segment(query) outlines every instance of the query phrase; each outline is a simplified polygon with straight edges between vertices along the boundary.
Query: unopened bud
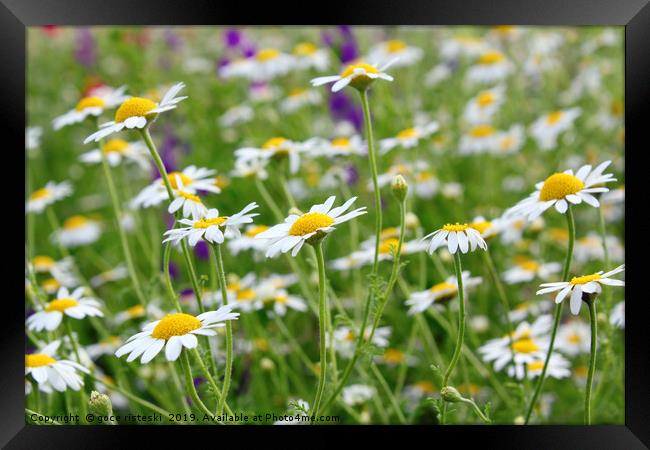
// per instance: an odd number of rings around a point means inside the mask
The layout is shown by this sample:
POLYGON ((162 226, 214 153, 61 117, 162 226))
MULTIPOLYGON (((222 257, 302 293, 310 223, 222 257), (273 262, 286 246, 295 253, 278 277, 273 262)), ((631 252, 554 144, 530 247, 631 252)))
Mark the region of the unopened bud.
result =
POLYGON ((416 229, 420 226, 420 222, 417 216, 413 213, 412 212, 408 212, 405 216, 405 224, 406 228, 411 229, 416 229))
POLYGON ((403 176, 398 174, 393 179, 391 183, 391 189, 393 193, 398 200, 403 201, 406 197, 408 190, 408 185, 406 181, 403 176))
POLYGON ((275 367, 275 363, 270 359, 265 357, 260 360, 260 366, 263 370, 268 371, 273 371, 275 367))
POLYGON ((455 402, 459 402, 463 401, 463 398, 458 391, 458 390, 451 386, 444 386, 440 392, 441 396, 445 401, 454 403, 455 402))
POLYGON ((105 394, 103 394, 97 391, 92 391, 90 396, 89 405, 89 412, 96 416, 113 416, 112 404, 110 398, 105 394))

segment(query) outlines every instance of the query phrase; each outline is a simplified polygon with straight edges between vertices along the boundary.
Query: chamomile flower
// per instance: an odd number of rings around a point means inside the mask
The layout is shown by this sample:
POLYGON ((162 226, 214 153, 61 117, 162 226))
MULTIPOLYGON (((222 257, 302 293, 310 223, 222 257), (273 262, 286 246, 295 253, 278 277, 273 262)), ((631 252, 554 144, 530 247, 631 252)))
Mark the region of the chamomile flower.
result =
POLYGON ((54 242, 58 242, 66 248, 70 248, 94 243, 100 238, 102 229, 101 224, 96 220, 80 215, 75 215, 66 219, 63 223, 62 228, 52 233, 51 238, 54 242))
MULTIPOLYGON (((357 326, 353 332, 353 329, 347 326, 340 326, 334 330, 333 337, 333 343, 335 351, 342 357, 348 359, 352 357, 356 346, 357 336, 357 326)), ((379 327, 376 329, 371 343, 376 346, 382 348, 387 347, 391 333, 391 327, 379 327)), ((364 331, 364 337, 366 341, 370 336, 371 327, 368 325, 364 331)), ((329 346, 330 333, 328 333, 326 337, 329 346)))
POLYGON ((119 265, 109 270, 103 272, 93 277, 89 280, 90 284, 94 287, 98 287, 105 284, 109 282, 115 281, 127 278, 129 275, 128 267, 124 264, 119 264, 119 265))
POLYGON ((340 206, 332 209, 336 196, 331 196, 322 204, 313 205, 309 211, 301 215, 293 214, 289 215, 282 224, 275 225, 268 230, 257 235, 254 239, 266 239, 272 241, 266 252, 266 257, 273 257, 281 253, 285 253, 292 249, 292 256, 296 256, 298 252, 306 242, 310 243, 322 238, 334 230, 334 226, 350 220, 366 213, 366 207, 361 207, 344 214, 358 197, 353 197, 340 206))
POLYGON ((292 113, 297 111, 308 105, 317 105, 322 102, 322 98, 319 92, 313 89, 295 89, 288 93, 287 97, 281 102, 279 107, 281 112, 288 113, 292 113))
POLYGON ((235 160, 234 168, 230 173, 231 176, 239 178, 256 178, 261 180, 265 180, 269 177, 266 168, 270 160, 266 158, 257 156, 259 157, 255 157, 239 158, 235 160))
POLYGON ((477 154, 489 152, 493 152, 497 148, 498 136, 497 130, 492 126, 488 124, 482 124, 473 127, 465 134, 461 137, 459 144, 459 153, 465 155, 477 154))
POLYGON ((67 180, 59 183, 53 181, 49 181, 44 187, 32 192, 27 200, 25 209, 27 213, 42 213, 46 207, 58 201, 71 195, 73 191, 72 186, 67 180))
POLYGON ((78 286, 78 278, 74 272, 74 260, 69 256, 57 261, 48 256, 42 255, 36 255, 32 260, 32 264, 33 268, 36 273, 49 273, 59 284, 67 287, 78 286))
MULTIPOLYGON (((604 252, 602 239, 599 233, 591 232, 582 238, 576 239, 574 249, 574 257, 577 262, 584 263, 594 260, 604 260, 604 252)), ((605 237, 605 244, 607 247, 609 259, 616 261, 622 261, 624 258, 624 249, 618 237, 611 235, 605 237)), ((601 197, 601 204, 603 204, 602 199, 601 197)))
POLYGON ((536 292, 537 295, 541 295, 559 291, 555 297, 555 303, 561 303, 570 293, 570 308, 573 315, 579 314, 583 299, 583 294, 600 294, 602 290, 601 285, 618 286, 625 286, 624 281, 610 278, 612 276, 625 270, 625 265, 621 265, 616 268, 607 272, 600 271, 589 275, 574 277, 569 282, 561 282, 545 283, 540 285, 541 289, 536 292))
MULTIPOLYGON (((281 289, 275 291, 272 295, 264 294, 262 296, 262 301, 268 304, 272 304, 273 311, 279 316, 283 316, 286 315, 288 309, 292 309, 298 311, 303 312, 307 310, 307 305, 302 298, 289 294, 286 290, 281 289)), ((263 293, 264 289, 259 291, 263 293)))
POLYGON ((475 65, 471 66, 467 71, 466 76, 466 81, 471 84, 476 83, 495 83, 503 80, 513 71, 513 66, 503 53, 497 50, 490 50, 481 54, 476 61, 475 65))
POLYGON ((358 384, 354 384, 346 387, 342 391, 342 399, 345 404, 351 407, 361 405, 365 403, 371 399, 376 395, 376 391, 374 387, 366 385, 358 384))
POLYGON ((615 305, 612 309, 610 313, 610 324, 618 328, 625 328, 625 300, 615 305))
POLYGON ((39 389, 47 392, 51 391, 50 386, 61 393, 69 388, 75 391, 79 391, 84 384, 83 379, 77 372, 89 373, 90 371, 82 365, 70 360, 60 359, 56 359, 56 353, 62 341, 57 340, 50 343, 36 353, 28 354, 25 355, 25 376, 30 375, 38 383, 39 389))
POLYGON ((237 125, 249 122, 253 119, 255 114, 253 109, 250 105, 246 104, 242 104, 230 108, 223 113, 218 119, 219 125, 225 128, 228 128, 237 125))
POLYGON ((140 357, 140 363, 146 364, 165 348, 165 356, 168 361, 175 361, 179 356, 183 348, 191 349, 197 347, 198 343, 197 336, 213 336, 217 335, 215 328, 225 326, 225 321, 238 319, 239 313, 231 313, 232 307, 227 305, 215 311, 209 311, 195 316, 183 313, 175 313, 169 314, 157 321, 145 325, 140 332, 132 336, 115 352, 115 356, 119 358, 128 354, 126 361, 130 362, 140 357))
POLYGON ((122 339, 118 336, 113 335, 105 338, 101 340, 94 344, 88 345, 85 349, 88 355, 93 361, 99 358, 104 355, 113 355, 116 350, 122 345, 122 339))
POLYGON ((488 42, 476 36, 459 35, 442 41, 440 49, 440 55, 443 60, 455 60, 461 57, 468 57, 475 58, 486 52, 489 48, 488 42))
POLYGON ((497 86, 497 87, 479 92, 476 96, 469 101, 466 106, 463 114, 463 118, 467 123, 476 125, 481 124, 490 123, 495 113, 497 112, 504 100, 504 92, 505 88, 502 86, 497 86))
MULTIPOLYGON (((416 292, 412 293, 409 299, 406 300, 405 304, 410 307, 408 313, 410 315, 416 314, 424 311, 432 305, 444 303, 449 301, 457 296, 458 292, 458 284, 455 276, 451 276, 443 282, 435 284, 431 288, 424 291, 416 292)), ((468 288, 476 286, 482 283, 482 277, 471 277, 469 271, 462 271, 463 288, 466 292, 468 288)))
POLYGON ((301 42, 294 47, 292 53, 294 60, 295 67, 299 69, 305 70, 313 68, 319 71, 327 69, 329 65, 329 53, 327 49, 317 47, 313 44, 309 42, 301 42))
POLYGON ((124 129, 143 129, 154 121, 159 114, 176 108, 178 103, 188 97, 178 97, 177 94, 186 86, 182 82, 176 84, 169 89, 162 98, 159 104, 147 98, 139 97, 131 97, 122 102, 115 114, 115 120, 100 125, 100 129, 86 138, 83 144, 93 141, 97 142, 109 135, 120 131, 124 129))
POLYGON ((218 209, 209 209, 205 215, 198 219, 182 219, 178 222, 189 226, 168 230, 163 234, 168 237, 162 243, 169 242, 177 243, 181 240, 186 238, 190 246, 194 246, 202 239, 211 243, 222 244, 226 238, 237 237, 241 235, 239 228, 242 224, 252 223, 254 217, 258 215, 257 213, 249 214, 249 212, 259 207, 254 201, 239 212, 231 216, 220 216, 218 209))
POLYGON ((231 239, 227 244, 230 251, 233 255, 236 255, 242 251, 251 250, 258 251, 260 252, 265 250, 267 245, 266 241, 253 239, 260 233, 269 229, 269 226, 263 225, 249 224, 245 229, 241 236, 231 239))
POLYGON ((148 149, 140 142, 130 142, 117 138, 113 138, 104 143, 101 147, 82 154, 79 158, 80 161, 90 164, 98 164, 102 162, 102 151, 105 155, 109 165, 114 167, 119 165, 123 161, 131 161, 137 163, 143 169, 149 168, 148 155, 148 149))
POLYGON ((241 148, 236 150, 235 154, 237 161, 246 162, 256 159, 262 159, 269 160, 273 158, 281 159, 279 158, 289 157, 289 167, 292 174, 297 173, 300 166, 300 153, 305 150, 305 145, 300 143, 289 140, 283 137, 275 137, 266 141, 260 148, 250 147, 241 148))
POLYGON ((290 55, 282 52, 275 48, 262 48, 252 57, 247 59, 240 69, 243 76, 254 81, 269 81, 277 77, 289 73, 294 67, 294 58, 290 55))
POLYGON ((87 317, 102 317, 103 313, 100 309, 100 303, 96 300, 84 296, 85 287, 80 287, 71 292, 65 287, 61 287, 57 293, 56 298, 46 304, 43 308, 39 308, 36 312, 27 318, 26 323, 29 330, 36 331, 40 331, 44 330, 51 331, 55 330, 62 322, 64 315, 78 320, 87 317))
POLYGON ((178 211, 182 211, 182 217, 191 217, 195 220, 205 216, 209 209, 204 205, 199 196, 194 194, 193 191, 185 190, 183 184, 181 176, 176 173, 176 189, 173 191, 176 196, 171 202, 168 207, 168 211, 170 214, 174 214, 178 211))
POLYGON ((547 314, 552 308, 552 302, 545 300, 540 301, 534 300, 536 301, 524 301, 514 306, 508 314, 509 320, 516 322, 522 321, 528 317, 536 317, 543 314, 547 314))
POLYGON ((360 62, 354 64, 348 65, 339 75, 318 77, 311 80, 312 86, 319 86, 334 82, 331 91, 336 93, 348 85, 360 90, 365 90, 375 79, 382 79, 388 81, 392 81, 393 77, 383 72, 385 70, 395 62, 395 59, 378 68, 375 64, 360 62))
POLYGON ((89 96, 82 98, 73 109, 60 116, 56 117, 52 123, 54 130, 58 130, 68 125, 82 122, 88 117, 98 117, 107 110, 116 107, 129 97, 123 95, 127 87, 123 86, 116 89, 107 89, 89 96))
POLYGON ((561 270, 562 266, 560 263, 553 262, 549 263, 539 263, 530 258, 519 255, 515 259, 515 266, 509 269, 503 273, 503 278, 506 283, 510 284, 514 284, 531 281, 536 278, 546 279, 552 274, 557 273, 561 270))
POLYGON ((560 134, 570 128, 577 117, 581 116, 581 109, 577 107, 563 110, 557 110, 544 115, 537 119, 530 127, 530 133, 542 150, 553 150, 557 145, 557 139, 560 134))
POLYGON ((395 137, 383 139, 379 141, 380 153, 385 154, 396 147, 400 146, 404 148, 411 148, 416 147, 421 140, 427 138, 439 129, 439 124, 434 121, 422 126, 416 126, 402 130, 395 137))
POLYGON ((375 362, 385 364, 389 366, 396 366, 404 364, 408 366, 411 366, 417 363, 417 358, 402 351, 396 348, 387 348, 381 356, 375 356, 375 362))
POLYGON ((42 127, 35 126, 33 127, 27 127, 25 131, 25 148, 28 153, 32 152, 40 147, 42 134, 43 130, 42 127))
MULTIPOLYGON (((508 368, 508 375, 518 379, 523 379, 526 374, 529 379, 533 379, 542 374, 545 361, 545 356, 540 358, 518 362, 515 365, 508 368)), ((546 372, 546 376, 558 379, 569 377, 572 374, 570 368, 571 364, 568 360, 559 354, 554 352, 550 356, 546 372)))
POLYGON ((562 214, 566 213, 570 203, 577 204, 584 202, 594 207, 600 207, 599 201, 591 194, 606 192, 610 189, 599 185, 616 180, 611 174, 602 174, 612 161, 605 161, 592 170, 592 165, 582 166, 575 174, 571 169, 561 173, 556 173, 550 176, 544 181, 536 184, 536 191, 513 207, 506 211, 505 216, 525 216, 531 221, 539 216, 548 209, 554 206, 556 210, 562 214))
POLYGON ((495 155, 502 156, 510 155, 519 151, 522 147, 525 141, 524 127, 520 124, 513 124, 508 130, 496 132, 494 146, 491 150, 491 153, 495 155))
POLYGON ((367 154, 367 148, 365 143, 359 135, 353 135, 349 137, 342 136, 329 140, 319 138, 315 138, 309 141, 310 153, 314 156, 323 156, 331 158, 335 157, 356 155, 361 156, 367 154))
POLYGON ((394 64, 394 68, 411 66, 420 60, 423 55, 423 50, 417 47, 411 46, 400 40, 390 40, 385 42, 378 44, 369 51, 368 60, 376 61, 379 64, 393 60, 395 60, 394 64))
POLYGON ((581 321, 577 320, 572 320, 561 325, 558 330, 556 346, 557 350, 570 356, 575 356, 581 353, 590 353, 590 326, 581 321))
POLYGON ((429 246, 427 251, 431 254, 438 248, 446 243, 448 249, 451 254, 455 254, 459 250, 463 253, 470 251, 475 251, 477 247, 487 251, 487 245, 479 232, 468 224, 457 224, 448 224, 424 237, 423 240, 430 239, 429 246))

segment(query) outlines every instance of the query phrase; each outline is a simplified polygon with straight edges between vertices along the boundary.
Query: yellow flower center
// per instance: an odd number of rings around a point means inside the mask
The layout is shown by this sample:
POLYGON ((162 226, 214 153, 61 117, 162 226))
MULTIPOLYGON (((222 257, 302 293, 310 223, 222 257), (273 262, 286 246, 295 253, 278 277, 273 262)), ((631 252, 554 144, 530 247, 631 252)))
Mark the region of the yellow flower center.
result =
POLYGON ((44 280, 41 285, 46 292, 50 293, 54 292, 60 288, 61 286, 59 282, 54 278, 51 278, 44 280))
POLYGON ((582 338, 577 334, 574 333, 574 334, 569 335, 567 338, 568 342, 569 342, 572 344, 580 344, 578 343, 582 342, 582 338))
MULTIPOLYGON (((379 70, 375 67, 369 64, 365 63, 359 63, 357 64, 349 65, 341 72, 340 77, 343 78, 347 77, 353 74, 356 69, 364 69, 366 73, 370 73, 375 74, 379 73, 379 70)), ((364 75, 356 75, 359 76, 366 76, 364 75)))
POLYGON ((146 98, 138 97, 132 97, 123 102, 117 110, 115 114, 115 122, 120 123, 131 117, 146 117, 149 112, 157 106, 158 104, 146 98))
POLYGON ((488 137, 494 134, 495 130, 492 126, 488 125, 480 125, 475 127, 470 131, 470 135, 475 138, 483 138, 488 137))
POLYGON ((56 360, 50 356, 45 354, 30 354, 25 356, 25 366, 27 367, 34 368, 38 367, 47 366, 51 364, 56 362, 56 360))
POLYGON ((78 304, 77 300, 70 298, 59 298, 61 299, 56 299, 48 303, 45 309, 45 311, 49 312, 56 311, 62 312, 71 307, 77 306, 78 304))
POLYGON ((96 107, 105 107, 105 101, 101 98, 93 96, 83 98, 79 101, 75 108, 76 111, 82 111, 87 108, 96 107))
POLYGON ((208 218, 201 219, 195 222, 193 225, 194 228, 199 228, 203 229, 207 228, 211 226, 218 226, 224 223, 227 219, 227 217, 215 217, 217 218, 212 218, 208 219, 208 218))
POLYGON ((570 282, 571 285, 581 285, 586 284, 593 281, 599 280, 601 279, 601 275, 597 273, 594 273, 594 274, 577 277, 573 277, 570 282))
POLYGON ((412 138, 417 137, 418 133, 418 132, 416 128, 408 128, 401 131, 397 134, 397 138, 403 140, 412 138))
POLYGON ((382 230, 380 235, 381 239, 385 239, 399 236, 399 229, 395 227, 389 227, 382 230))
POLYGON ((310 56, 316 53, 317 52, 317 48, 314 44, 306 42, 304 42, 297 45, 296 45, 293 51, 294 54, 300 56, 310 56))
POLYGON ((555 173, 546 179, 540 191, 539 197, 540 201, 558 200, 562 199, 568 195, 575 194, 585 187, 584 183, 579 179, 573 175, 562 173, 555 173))
POLYGON ((134 305, 134 306, 127 308, 126 311, 127 315, 131 318, 140 317, 144 315, 145 313, 145 309, 143 305, 134 305))
POLYGON ((399 350, 395 349, 387 349, 384 354, 383 357, 386 362, 395 364, 400 363, 404 361, 405 357, 404 353, 399 350))
POLYGON ((48 270, 52 268, 55 264, 54 259, 48 256, 38 255, 33 258, 32 262, 36 270, 48 270))
POLYGON ((579 366, 574 369, 576 375, 583 378, 587 376, 588 372, 588 368, 585 366, 579 366))
POLYGON ((472 228, 476 230, 480 233, 482 234, 492 226, 491 222, 489 221, 482 221, 478 222, 474 222, 469 225, 472 228))
POLYGON ((434 390, 434 385, 430 381, 422 380, 424 381, 419 381, 415 383, 415 386, 419 388, 422 392, 427 393, 432 393, 434 390))
POLYGON ((615 116, 621 116, 623 113, 623 103, 619 100, 614 100, 611 105, 610 110, 611 114, 615 116))
POLYGON ((381 242, 379 246, 379 252, 383 254, 388 254, 392 252, 392 251, 396 251, 399 244, 399 240, 395 238, 390 238, 381 242))
POLYGON ((221 175, 219 175, 215 177, 214 181, 214 185, 221 189, 223 189, 227 187, 230 183, 230 179, 228 177, 221 175))
MULTIPOLYGON (((176 171, 168 173, 168 177, 171 185, 174 189, 178 189, 177 176, 180 177, 181 181, 184 186, 191 184, 193 180, 189 177, 181 172, 177 172, 176 171)), ((161 184, 165 183, 161 179, 161 184)))
POLYGON ((331 141, 331 146, 337 148, 344 148, 349 146, 351 141, 347 138, 343 137, 338 137, 340 138, 336 138, 331 141))
POLYGON ((546 120, 549 125, 552 125, 556 123, 561 119, 563 115, 563 111, 555 111, 550 113, 549 113, 546 120))
POLYGON ((526 271, 532 272, 536 272, 539 270, 540 266, 539 264, 529 258, 521 256, 517 256, 519 257, 515 257, 516 264, 521 268, 526 271))
POLYGON ((288 152, 288 150, 281 148, 287 141, 285 138, 279 137, 274 137, 265 142, 262 146, 262 149, 266 150, 270 150, 278 152, 288 152))
POLYGON ((172 314, 169 314, 162 319, 160 321, 153 330, 151 336, 156 339, 162 339, 167 340, 174 336, 183 336, 194 330, 199 329, 202 325, 201 321, 195 317, 191 315, 183 313, 176 313, 172 314))
POLYGON ((116 139, 110 139, 101 149, 106 153, 123 153, 128 147, 128 142, 122 139, 116 139))
POLYGON ((427 171, 421 171, 423 172, 418 172, 415 177, 417 182, 425 182, 430 180, 434 177, 432 173, 427 171))
POLYGON ((304 214, 293 223, 289 230, 289 235, 294 236, 303 236, 307 234, 315 232, 321 228, 328 227, 334 223, 334 219, 331 217, 325 214, 317 212, 311 212, 304 214))
POLYGON ((500 25, 494 27, 495 31, 500 34, 508 34, 514 31, 515 27, 511 25, 500 25))
POLYGON ((248 237, 252 238, 261 233, 269 229, 269 227, 264 225, 257 225, 252 227, 245 232, 245 236, 248 237))
POLYGON ((466 224, 459 224, 458 222, 454 224, 449 224, 449 223, 444 225, 443 228, 444 231, 453 232, 459 232, 466 231, 469 227, 470 229, 470 225, 466 224))
POLYGON ((506 136, 500 140, 499 145, 500 149, 503 150, 507 150, 511 148, 514 145, 515 141, 513 137, 511 136, 506 136))
POLYGON ((345 340, 350 342, 354 341, 355 337, 353 331, 348 331, 348 332, 344 338, 345 340))
POLYGON ((505 58, 503 54, 497 51, 490 51, 485 53, 479 58, 478 62, 479 64, 488 65, 494 64, 502 62, 505 58))
POLYGON ((524 338, 516 341, 512 345, 514 351, 518 353, 532 353, 538 351, 539 347, 537 345, 532 339, 528 338, 524 338))
POLYGON ((495 102, 496 98, 496 96, 493 92, 487 91, 478 95, 477 100, 477 102, 480 107, 485 107, 495 102))
POLYGON ((527 364, 527 370, 531 372, 535 372, 543 370, 544 365, 544 361, 534 361, 527 364))
POLYGON ((439 292, 447 290, 456 291, 457 291, 457 287, 453 284, 448 282, 442 282, 437 284, 436 284, 429 289, 433 292, 439 292))
POLYGON ((201 203, 201 199, 196 195, 183 191, 178 191, 178 195, 188 200, 192 201, 196 203, 201 203))
POLYGON ((65 220, 63 224, 63 228, 66 229, 74 229, 82 227, 88 224, 88 219, 83 216, 77 215, 75 215, 65 220))
POLYGON ((268 351, 270 347, 269 348, 269 343, 266 339, 262 338, 257 338, 254 340, 254 344, 255 348, 261 351, 268 351))
POLYGON ((387 52, 390 53, 397 53, 402 51, 406 49, 408 45, 404 42, 400 40, 391 40, 387 42, 386 41, 385 47, 387 52))
POLYGON ((285 295, 279 295, 274 298, 274 300, 275 302, 281 304, 286 304, 288 300, 288 297, 285 295))
POLYGON ((244 302, 253 300, 256 296, 256 292, 252 289, 248 289, 238 290, 236 297, 236 300, 244 302))
POLYGON ((558 228, 553 228, 549 230, 549 235, 552 239, 557 241, 564 242, 568 239, 568 232, 566 229, 558 228))
POLYGON ((263 49, 258 52, 255 56, 256 59, 261 62, 265 62, 271 60, 276 59, 280 54, 279 50, 272 48, 266 48, 268 49, 263 49))
POLYGON ((46 188, 42 188, 35 191, 30 195, 30 199, 32 200, 36 200, 46 198, 50 196, 52 192, 48 189, 46 188))

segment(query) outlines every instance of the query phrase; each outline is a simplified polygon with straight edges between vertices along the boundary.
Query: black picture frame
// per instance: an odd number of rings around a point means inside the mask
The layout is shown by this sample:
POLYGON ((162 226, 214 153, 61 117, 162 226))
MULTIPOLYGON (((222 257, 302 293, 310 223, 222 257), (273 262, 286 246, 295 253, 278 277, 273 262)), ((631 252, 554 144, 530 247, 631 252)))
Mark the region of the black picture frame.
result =
MULTIPOLYGON (((625 426, 456 426, 434 427, 411 426, 403 429, 391 426, 281 427, 258 427, 246 437, 249 427, 156 427, 44 426, 26 425, 24 417, 23 355, 24 337, 22 303, 16 298, 6 298, 1 343, 0 402, 3 406, 0 427, 0 444, 9 448, 79 448, 126 447, 133 434, 145 434, 150 443, 190 433, 220 445, 237 434, 237 445, 250 446, 252 438, 273 434, 282 439, 283 448, 306 445, 321 447, 348 441, 337 434, 360 435, 368 444, 394 437, 405 443, 419 438, 424 445, 437 446, 452 441, 454 446, 475 438, 485 448, 626 449, 647 448, 650 444, 650 389, 647 377, 650 372, 649 327, 646 322, 648 301, 642 295, 643 246, 638 244, 646 228, 641 215, 644 211, 643 188, 644 167, 641 155, 649 150, 645 130, 650 102, 650 8, 647 0, 516 0, 501 1, 469 0, 389 0, 332 2, 328 5, 299 2, 238 3, 203 0, 0 0, 0 47, 2 68, 0 72, 0 117, 5 139, 5 156, 21 154, 18 150, 24 146, 25 115, 26 27, 41 25, 184 25, 267 24, 272 21, 289 25, 348 23, 370 25, 486 25, 507 24, 532 25, 625 25, 625 89, 626 207, 626 257, 633 262, 626 265, 626 287, 627 309, 625 341, 625 426)), ((7 285, 19 286, 17 258, 4 257, 5 273, 12 273, 7 285)), ((18 217, 25 206, 17 195, 16 211, 7 212, 5 217, 18 217)))

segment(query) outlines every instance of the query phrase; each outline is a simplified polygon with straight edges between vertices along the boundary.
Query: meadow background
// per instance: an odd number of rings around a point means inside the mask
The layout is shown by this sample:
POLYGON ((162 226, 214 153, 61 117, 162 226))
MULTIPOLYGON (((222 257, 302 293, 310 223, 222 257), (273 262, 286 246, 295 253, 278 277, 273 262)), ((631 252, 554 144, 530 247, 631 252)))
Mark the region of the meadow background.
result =
MULTIPOLYGON (((378 158, 380 175, 396 165, 426 161, 426 175, 402 170, 409 185, 408 209, 420 222, 407 231, 407 242, 449 223, 470 221, 478 215, 493 219, 534 190, 534 184, 556 172, 609 160, 618 182, 609 189, 624 187, 623 100, 623 28, 474 27, 268 27, 70 28, 48 27, 28 29, 27 104, 28 126, 42 128, 39 144, 26 151, 26 196, 49 181, 71 180, 75 193, 52 206, 60 222, 79 213, 100 221, 104 229, 96 243, 68 249, 85 280, 117 267, 124 261, 101 166, 80 163, 79 156, 97 146, 81 142, 97 128, 91 121, 53 131, 51 120, 72 108, 89 88, 102 84, 115 87, 126 85, 128 94, 145 96, 181 80, 188 86, 180 94, 190 97, 169 113, 161 114, 151 132, 168 170, 180 170, 191 164, 217 170, 223 191, 206 197, 208 206, 235 212, 254 200, 261 205, 254 223, 271 225, 278 223, 251 179, 231 175, 237 148, 260 145, 276 135, 300 141, 363 133, 363 119, 357 94, 349 88, 332 95, 328 86, 310 88, 310 78, 339 73, 340 68, 382 42, 398 39, 424 52, 413 65, 387 69, 394 82, 375 81, 369 93, 376 141, 391 137, 414 125, 437 121, 440 129, 411 149, 397 148, 378 158), (481 91, 499 84, 505 87, 503 103, 490 121, 500 131, 520 123, 526 130, 520 149, 509 154, 459 154, 459 143, 471 128, 462 118, 467 103, 481 91), (329 51, 329 69, 292 70, 264 83, 218 75, 232 61, 271 47, 289 53, 299 42, 310 42, 329 51), (513 71, 500 83, 468 84, 465 77, 477 58, 462 51, 449 58, 441 50, 455 40, 499 48, 513 65, 513 71), (543 151, 528 131, 531 124, 545 114, 576 106, 582 112, 551 151, 543 151), (280 105, 294 89, 313 89, 321 101, 284 113, 280 105), (243 105, 249 106, 252 116, 232 125, 219 121, 229 109, 243 105), (415 186, 429 176, 438 180, 438 190, 427 199, 414 194, 415 186), (438 81, 435 73, 448 74, 438 81)), ((364 353, 347 383, 369 385, 375 394, 357 403, 335 402, 326 414, 338 415, 341 423, 399 423, 391 402, 396 399, 408 423, 435 424, 439 387, 431 363, 445 367, 456 340, 428 312, 416 318, 407 314, 406 292, 427 289, 453 273, 453 258, 441 251, 438 265, 426 253, 403 255, 402 279, 389 299, 380 325, 391 327, 387 346, 364 353), (434 361, 422 325, 428 329, 442 360, 434 361), (386 348, 404 353, 395 360, 383 357, 386 348), (393 395, 371 374, 378 369, 393 395)), ((286 414, 291 400, 312 401, 317 378, 304 359, 318 363, 318 320, 313 312, 290 310, 280 319, 294 340, 290 341, 264 306, 235 320, 235 362, 229 405, 237 412, 286 414)), ((352 194, 359 197, 355 206, 367 206, 370 213, 337 228, 323 243, 327 261, 351 254, 356 243, 374 236, 373 196, 366 156, 348 156, 335 159, 303 155, 299 172, 288 179, 299 207, 304 210, 334 194, 339 204, 352 194), (343 170, 346 178, 324 188, 322 182, 333 166, 343 170)), ((145 297, 161 311, 171 311, 162 276, 162 234, 171 222, 164 206, 130 211, 127 202, 158 176, 153 164, 150 170, 123 164, 113 169, 121 202, 134 220, 128 236, 145 297)), ((624 331, 608 324, 611 308, 623 299, 622 289, 603 293, 598 363, 595 380, 594 423, 624 423, 624 331)), ((128 363, 109 352, 86 362, 94 374, 171 412, 184 412, 184 389, 174 384, 173 367, 160 355, 149 364, 128 363)), ((483 407, 489 402, 493 423, 513 424, 523 415, 535 380, 520 381, 462 357, 453 384, 483 407)), ((563 262, 565 218, 551 209, 533 226, 527 226, 520 239, 505 243, 498 236, 487 242, 499 274, 514 266, 516 255, 525 255, 539 262, 563 262)), ((150 313, 116 324, 115 315, 139 303, 128 277, 98 285, 95 291, 103 306, 105 333, 87 319, 71 323, 81 346, 122 341, 139 331, 140 325, 157 319, 150 313)), ((506 332, 501 305, 483 259, 477 252, 463 257, 463 268, 484 281, 468 291, 468 346, 474 350, 506 332)), ((547 378, 534 423, 581 424, 588 352, 570 356, 571 376, 561 379, 547 378)), ((333 328, 350 325, 358 329, 370 267, 359 270, 328 271, 333 328)), ((225 265, 228 275, 291 273, 285 258, 267 259, 248 250, 235 255, 225 250, 225 265)), ((26 242, 26 256, 47 255, 57 260, 64 256, 50 237, 53 230, 47 214, 28 214, 34 226, 33 240, 26 242)), ((81 410, 77 394, 29 394, 27 406, 41 413, 58 414, 81 410)), ((173 282, 185 308, 192 309, 191 287, 180 251, 171 253, 173 282)), ((512 308, 543 301, 535 293, 541 280, 504 285, 512 308)), ((148 412, 146 407, 86 376, 84 389, 109 392, 115 412, 148 412)), ((577 240, 600 232, 599 210, 583 205, 575 209, 577 240)), ((607 235, 624 248, 624 218, 620 204, 603 205, 607 235)), ((195 267, 206 290, 216 289, 206 245, 194 248, 195 267)), ((384 228, 399 226, 398 203, 387 184, 382 190, 384 228)), ((609 268, 600 257, 573 262, 572 275, 612 269, 618 262, 613 257, 609 268)), ((302 251, 297 260, 309 277, 310 295, 317 296, 317 275, 312 254, 302 251)), ((482 423, 470 408, 457 404, 448 415, 449 423, 482 423)), ((264 182, 285 214, 290 205, 274 173, 264 182)), ((43 332, 26 337, 27 354, 48 337, 43 332)), ((198 393, 211 402, 209 387, 195 369, 198 393)), ((216 376, 223 365, 222 336, 216 337, 216 376)), ((26 315, 31 314, 30 282, 26 280, 26 315)), ((381 262, 380 275, 388 279, 391 262, 381 262)), ((288 290, 309 302, 297 284, 288 290)), ((339 374, 348 360, 339 355, 336 361, 339 374)), ((72 349, 67 343, 58 353, 69 357, 72 349)), ((589 323, 585 307, 577 319, 589 323)), ((138 134, 126 132, 123 138, 136 141, 138 134)), ((539 313, 532 312, 525 319, 532 323, 539 313)), ((39 284, 50 276, 38 273, 39 284)))

